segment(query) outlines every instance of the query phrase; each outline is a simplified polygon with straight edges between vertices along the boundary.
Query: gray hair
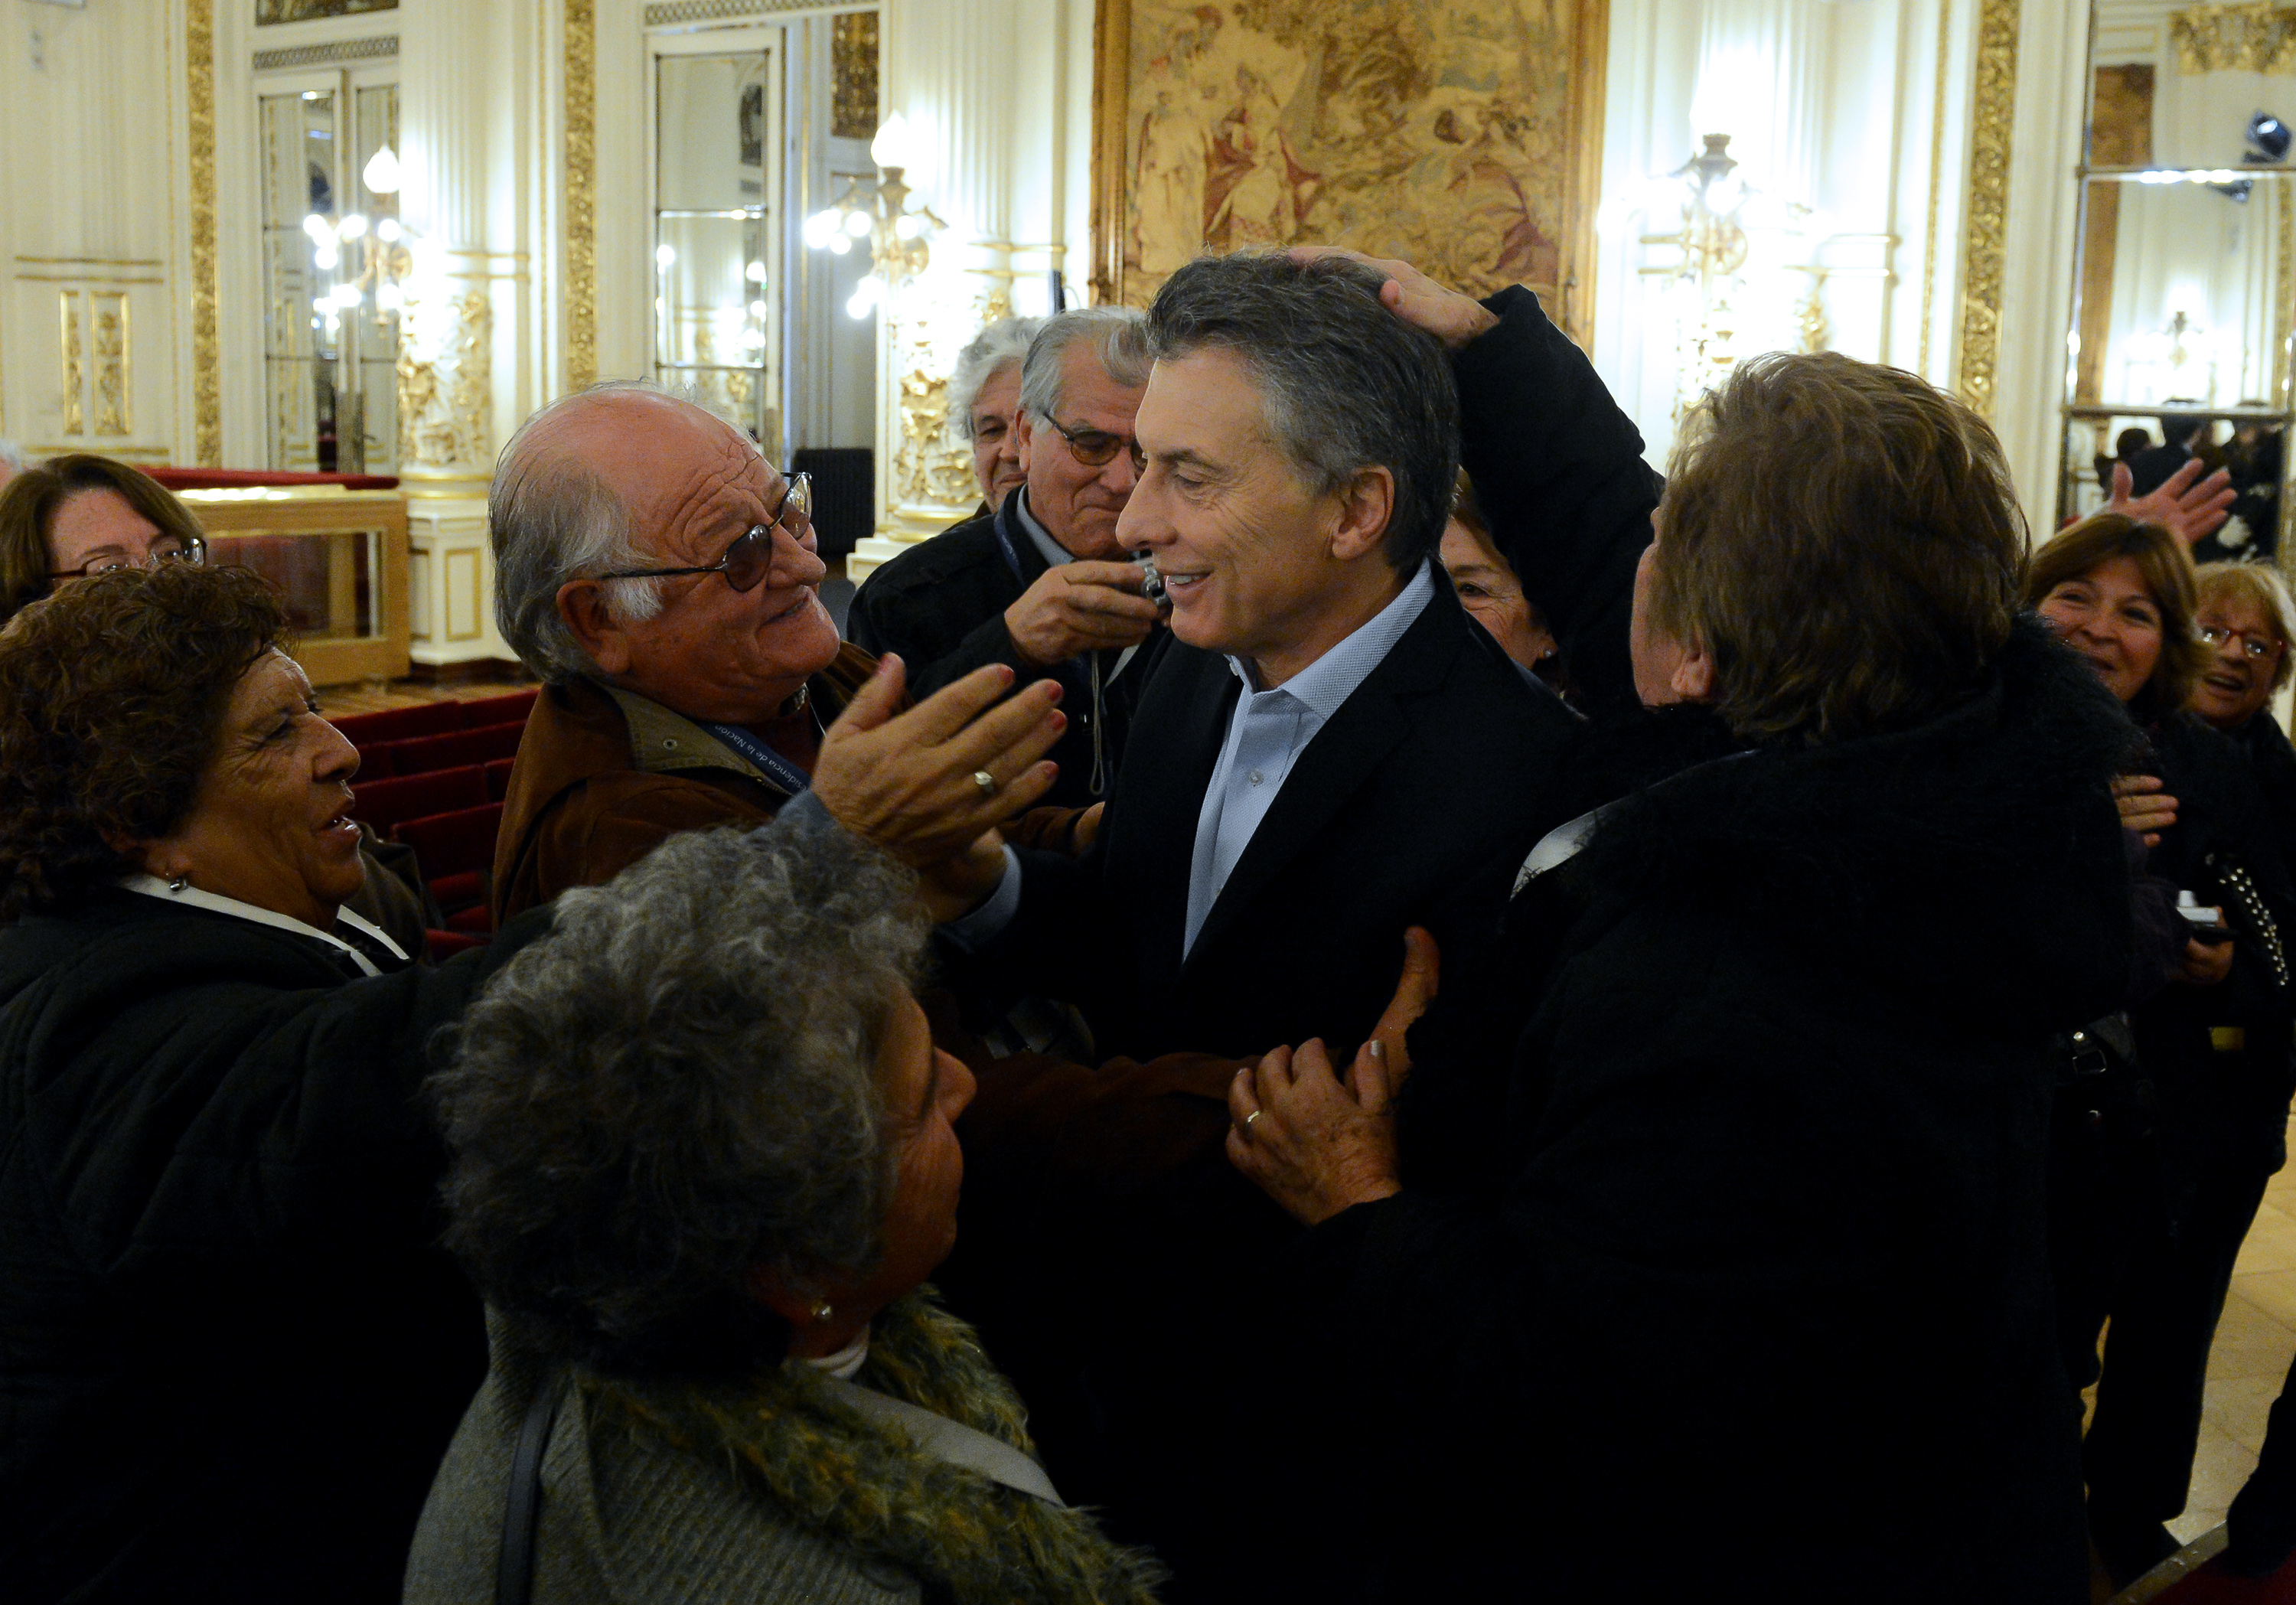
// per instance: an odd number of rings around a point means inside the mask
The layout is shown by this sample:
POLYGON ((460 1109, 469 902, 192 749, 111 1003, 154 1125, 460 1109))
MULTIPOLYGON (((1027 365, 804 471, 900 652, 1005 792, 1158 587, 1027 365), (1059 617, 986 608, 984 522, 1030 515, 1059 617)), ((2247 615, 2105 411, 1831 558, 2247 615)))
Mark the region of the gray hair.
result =
MULTIPOLYGON (((496 563, 495 610, 499 632, 528 668, 554 684, 597 671, 557 608, 558 591, 570 580, 621 569, 647 567, 656 560, 633 543, 627 511, 618 495, 576 458, 532 440, 537 426, 562 410, 603 394, 623 391, 669 396, 648 381, 611 381, 571 393, 535 412, 518 428, 499 455, 488 497, 489 536, 496 563)), ((615 620, 627 626, 652 618, 661 607, 661 583, 659 579, 611 580, 603 588, 606 604, 615 620)))
POLYGON ((1092 340, 1100 363, 1117 385, 1136 389, 1146 385, 1154 359, 1146 337, 1146 316, 1137 309, 1117 305, 1070 309, 1047 319, 1031 341, 1023 368, 1021 405, 1041 420, 1055 421, 1063 401, 1064 356, 1069 348, 1082 341, 1092 340))
POLYGON ((1231 350, 1247 365, 1259 389, 1268 431, 1308 481, 1320 492, 1333 492, 1365 467, 1386 467, 1395 477, 1395 501, 1382 548, 1398 572, 1409 572, 1435 548, 1449 515, 1458 465, 1459 408, 1452 367, 1438 340, 1391 314, 1379 300, 1384 274, 1341 257, 1300 262, 1280 253, 1241 253, 1191 261, 1166 281, 1148 312, 1148 338, 1155 359, 1173 359, 1206 348, 1231 350))
POLYGON ((1031 341, 1046 322, 1043 318, 1013 317, 990 323, 959 352, 950 382, 948 395, 950 426, 960 439, 972 440, 973 433, 972 412, 982 389, 1002 368, 1024 362, 1031 341))
POLYGON ((898 1111, 887 1110, 874 1062, 895 1010, 919 974, 926 929, 911 873, 840 830, 790 824, 676 835, 604 887, 570 890, 555 902, 556 926, 496 973, 451 1036, 452 1062, 430 1083, 452 1155, 444 1187, 448 1243, 489 1300, 557 1355, 622 1374, 727 1372, 776 1358, 788 1332, 747 1290, 751 1268, 769 1265, 791 1285, 874 1268, 896 1183, 898 1111))

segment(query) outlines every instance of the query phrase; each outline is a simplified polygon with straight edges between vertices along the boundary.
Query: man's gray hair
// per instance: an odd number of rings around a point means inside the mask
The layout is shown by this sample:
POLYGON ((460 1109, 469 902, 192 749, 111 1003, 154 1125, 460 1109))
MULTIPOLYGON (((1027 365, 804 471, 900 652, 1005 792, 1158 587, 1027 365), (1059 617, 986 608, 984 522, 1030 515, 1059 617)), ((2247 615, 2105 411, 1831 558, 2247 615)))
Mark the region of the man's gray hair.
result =
POLYGON ((873 1269, 894 1191, 901 1130, 915 1110, 888 1108, 876 1064, 885 1036, 921 965, 927 928, 909 872, 834 827, 778 823, 748 833, 728 828, 676 836, 604 887, 570 890, 555 902, 556 925, 494 976, 449 1039, 451 1063, 430 1083, 452 1156, 444 1186, 448 1245, 468 1266, 487 1299, 560 1356, 623 1374, 731 1372, 775 1359, 787 1331, 750 1296, 750 1271, 765 1265, 794 1288, 873 1269))
MULTIPOLYGON (((618 390, 668 396, 651 381, 612 381, 576 391, 537 411, 520 426, 499 455, 488 498, 489 536, 496 563, 495 612, 501 635, 529 670, 555 684, 597 670, 559 611, 557 592, 570 580, 619 569, 656 566, 658 559, 635 546, 627 511, 619 496, 573 455, 533 441, 537 426, 565 409, 618 390)), ((610 614, 620 624, 637 624, 653 617, 661 607, 661 581, 655 579, 610 581, 603 588, 610 614)))
POLYGON ((1384 274, 1341 257, 1299 262, 1282 253, 1242 253, 1193 260, 1168 278, 1148 312, 1148 339, 1156 359, 1178 359, 1204 348, 1232 351, 1246 364, 1258 388, 1267 430, 1306 480, 1320 492, 1336 491, 1364 467, 1386 467, 1394 477, 1394 505, 1382 545, 1397 571, 1409 574, 1436 547, 1449 514, 1458 466, 1459 414, 1456 380, 1440 342, 1390 312, 1380 301, 1384 274))
POLYGON ((1031 340, 1045 324, 1045 318, 1012 317, 990 323, 960 351, 955 365, 948 394, 950 426, 958 438, 970 441, 973 438, 972 410, 981 390, 988 381, 1008 364, 1018 365, 1025 360, 1031 340))
POLYGON ((1071 346, 1091 340, 1103 367, 1118 385, 1136 389, 1146 385, 1154 359, 1146 338, 1146 315, 1137 309, 1120 306, 1103 306, 1067 310, 1048 319, 1031 341, 1023 368, 1021 405, 1039 419, 1054 422, 1063 404, 1064 355, 1071 346))

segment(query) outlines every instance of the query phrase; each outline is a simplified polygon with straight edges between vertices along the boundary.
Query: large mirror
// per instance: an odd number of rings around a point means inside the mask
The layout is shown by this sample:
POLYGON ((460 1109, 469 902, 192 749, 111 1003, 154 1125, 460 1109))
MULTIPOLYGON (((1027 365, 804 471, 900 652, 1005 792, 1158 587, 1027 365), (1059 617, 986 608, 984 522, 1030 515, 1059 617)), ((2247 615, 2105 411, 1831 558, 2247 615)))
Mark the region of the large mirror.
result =
POLYGON ((2080 219, 2062 411, 2065 428, 2058 512, 2068 519, 2093 512, 2105 501, 2115 462, 2131 462, 2174 443, 2231 472, 2240 498, 2226 528, 2195 552, 2198 558, 2276 557, 2283 549, 2284 434, 2291 415, 2291 301, 2296 301, 2296 172, 2282 109, 2296 115, 2296 14, 2258 5, 2171 7, 2132 0, 2099 0, 2093 19, 2086 163, 2078 180, 2080 219))
POLYGON ((703 54, 662 54, 656 57, 655 232, 657 377, 750 432, 773 453, 779 449, 780 260, 773 248, 780 216, 780 51, 770 43, 753 49, 703 54))

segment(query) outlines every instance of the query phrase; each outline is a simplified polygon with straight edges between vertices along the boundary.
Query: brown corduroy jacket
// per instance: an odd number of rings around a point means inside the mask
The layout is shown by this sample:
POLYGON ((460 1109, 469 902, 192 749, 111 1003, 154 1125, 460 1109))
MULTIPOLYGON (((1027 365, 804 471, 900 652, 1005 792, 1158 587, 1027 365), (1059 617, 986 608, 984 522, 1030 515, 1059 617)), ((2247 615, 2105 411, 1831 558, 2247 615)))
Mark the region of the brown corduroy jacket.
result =
MULTIPOLYGON (((505 796, 494 862, 492 903, 496 925, 526 909, 546 903, 569 888, 603 883, 673 834, 722 824, 755 825, 772 818, 790 796, 766 775, 690 719, 631 692, 580 678, 545 688, 529 717, 505 796)), ((875 670, 874 657, 848 643, 831 664, 808 684, 813 707, 825 725, 875 670)))

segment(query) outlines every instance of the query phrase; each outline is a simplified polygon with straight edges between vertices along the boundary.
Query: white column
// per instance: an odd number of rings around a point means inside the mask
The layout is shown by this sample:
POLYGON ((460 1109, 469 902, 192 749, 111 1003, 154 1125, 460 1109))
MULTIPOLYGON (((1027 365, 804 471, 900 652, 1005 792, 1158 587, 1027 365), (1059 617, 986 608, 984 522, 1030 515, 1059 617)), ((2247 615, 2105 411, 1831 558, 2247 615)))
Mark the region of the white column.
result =
POLYGON ((494 627, 485 504, 496 451, 533 399, 534 309, 526 216, 520 204, 547 160, 537 135, 534 1, 479 7, 448 0, 414 0, 401 11, 400 217, 418 238, 415 276, 403 327, 399 370, 401 479, 409 501, 411 623, 414 661, 431 666, 512 656, 494 627))
POLYGON ((1068 197, 1085 190, 1076 168, 1088 160, 1088 142, 1070 137, 1068 113, 1077 53, 1069 46, 1078 11, 1088 31, 1090 7, 1070 0, 886 0, 882 111, 905 117, 916 156, 904 179, 947 225, 931 242, 931 264, 886 309, 881 319, 877 532, 848 560, 848 575, 858 579, 898 551, 963 518, 978 502, 968 453, 947 431, 947 381, 958 350, 988 321, 1048 310, 1047 272, 1065 266, 1068 197))

